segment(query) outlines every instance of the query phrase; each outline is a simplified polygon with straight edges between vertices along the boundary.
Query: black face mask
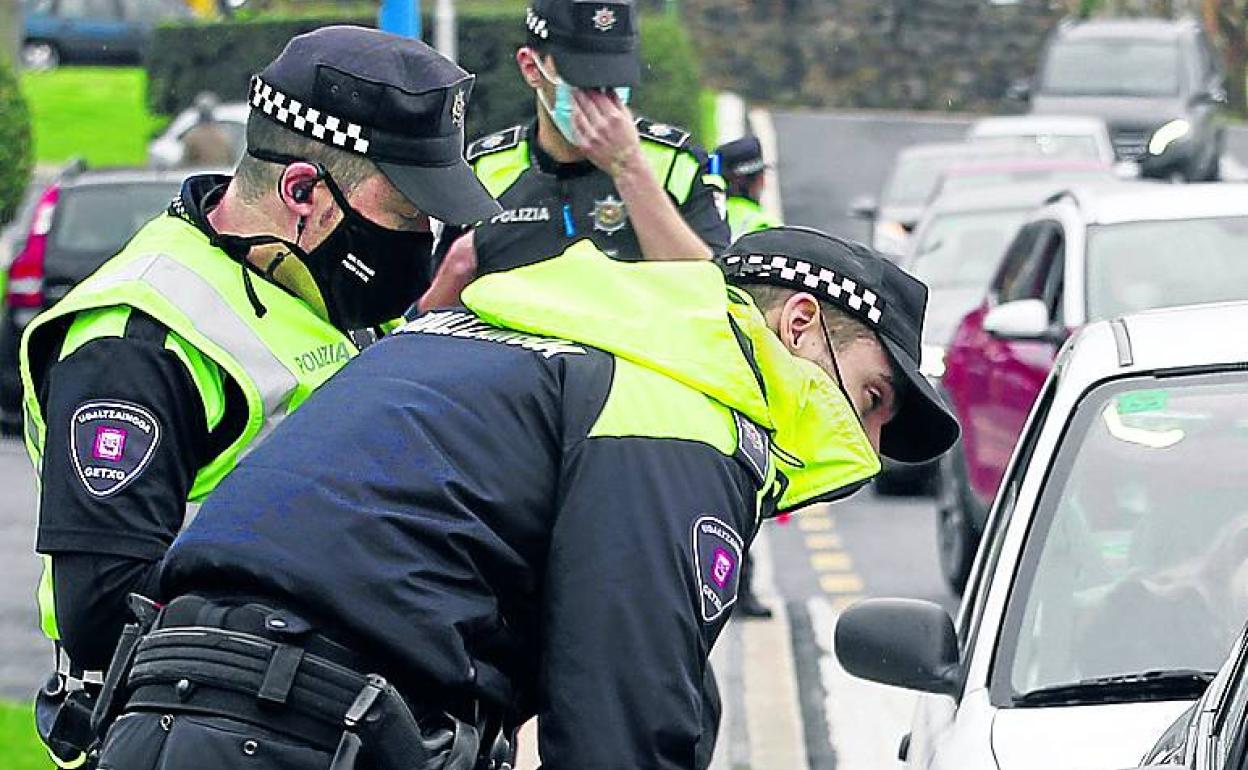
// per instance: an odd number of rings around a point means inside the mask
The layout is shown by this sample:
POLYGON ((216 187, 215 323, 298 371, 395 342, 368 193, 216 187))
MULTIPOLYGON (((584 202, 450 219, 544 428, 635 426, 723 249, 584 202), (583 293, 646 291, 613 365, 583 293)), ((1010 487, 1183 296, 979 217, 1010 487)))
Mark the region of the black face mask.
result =
MULTIPOLYGON (((371 327, 400 317, 429 286, 434 238, 433 233, 390 229, 373 222, 351 207, 342 191, 321 164, 314 164, 343 215, 342 220, 319 245, 309 251, 296 244, 282 241, 307 267, 322 296, 331 324, 344 331, 371 327)), ((299 159, 249 149, 248 153, 260 160, 283 164, 298 163, 299 159)))

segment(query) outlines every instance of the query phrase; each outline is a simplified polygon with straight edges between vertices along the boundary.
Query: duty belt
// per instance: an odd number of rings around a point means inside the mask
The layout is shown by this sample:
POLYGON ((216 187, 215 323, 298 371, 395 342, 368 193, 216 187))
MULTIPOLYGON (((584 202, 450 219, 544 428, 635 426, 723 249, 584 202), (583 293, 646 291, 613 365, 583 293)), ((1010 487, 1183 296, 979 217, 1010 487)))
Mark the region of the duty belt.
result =
POLYGON ((151 631, 134 639, 128 651, 119 646, 96 713, 97 726, 104 727, 112 718, 124 675, 125 710, 205 714, 253 723, 291 736, 335 755, 330 770, 352 768, 362 750, 378 770, 429 767, 445 770, 468 770, 476 764, 480 739, 476 727, 443 713, 424 715, 419 723, 398 691, 378 674, 365 674, 359 656, 319 634, 298 615, 256 604, 225 606, 192 596, 179 598, 161 612, 151 631))

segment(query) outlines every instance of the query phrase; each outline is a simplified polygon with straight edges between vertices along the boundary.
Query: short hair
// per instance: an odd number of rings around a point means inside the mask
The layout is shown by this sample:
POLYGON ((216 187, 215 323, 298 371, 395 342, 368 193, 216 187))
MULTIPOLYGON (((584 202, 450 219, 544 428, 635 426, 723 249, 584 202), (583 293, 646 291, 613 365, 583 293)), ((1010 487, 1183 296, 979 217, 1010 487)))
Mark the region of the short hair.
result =
MULTIPOLYGON (((834 347, 839 350, 858 340, 865 339, 880 341, 875 332, 844 310, 823 300, 817 300, 821 309, 828 334, 834 347)), ((750 295, 759 309, 764 315, 781 306, 791 297, 799 292, 795 289, 770 283, 751 282, 738 285, 750 295)))
MULTIPOLYGON (((252 109, 249 115, 246 128, 246 147, 322 164, 345 194, 380 171, 368 158, 342 149, 336 148, 293 131, 252 109)), ((276 188, 283 168, 280 164, 260 160, 245 154, 238 166, 235 176, 243 200, 254 203, 276 188)))

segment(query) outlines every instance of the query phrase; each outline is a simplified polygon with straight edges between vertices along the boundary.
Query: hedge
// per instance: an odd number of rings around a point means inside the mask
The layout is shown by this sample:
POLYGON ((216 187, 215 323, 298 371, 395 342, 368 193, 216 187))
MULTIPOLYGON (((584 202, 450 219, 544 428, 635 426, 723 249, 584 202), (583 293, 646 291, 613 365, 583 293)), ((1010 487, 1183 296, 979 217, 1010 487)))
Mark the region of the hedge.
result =
POLYGON ((13 70, 4 60, 0 59, 0 225, 7 223, 12 217, 21 201, 29 181, 33 160, 33 144, 29 111, 13 70))
MULTIPOLYGON (((313 18, 263 18, 165 26, 156 29, 148 56, 148 103, 153 112, 173 114, 189 105, 200 91, 214 91, 225 101, 244 100, 249 78, 276 55, 291 37, 328 24, 376 25, 373 17, 320 16, 313 18)), ((513 56, 525 39, 522 17, 512 8, 497 9, 478 8, 458 16, 460 65, 478 76, 468 115, 467 135, 473 137, 532 118, 534 108, 533 94, 521 80, 513 56)), ((652 118, 698 129, 700 76, 695 50, 678 19, 666 14, 654 14, 642 18, 643 83, 636 93, 635 110, 652 118)), ((432 19, 426 18, 422 27, 427 38, 432 32, 432 19)))

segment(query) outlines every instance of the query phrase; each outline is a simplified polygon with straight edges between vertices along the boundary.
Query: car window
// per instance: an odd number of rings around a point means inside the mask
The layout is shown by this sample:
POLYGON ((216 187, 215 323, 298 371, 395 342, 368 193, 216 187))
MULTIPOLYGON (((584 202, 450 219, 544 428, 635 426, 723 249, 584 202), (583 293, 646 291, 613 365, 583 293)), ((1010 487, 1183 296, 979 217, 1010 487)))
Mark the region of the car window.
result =
POLYGON ((1087 255, 1087 312, 1090 320, 1106 319, 1143 310, 1191 304, 1248 299, 1248 216, 1203 219, 1135 222, 1089 228, 1087 255))
POLYGON ((117 8, 113 0, 59 0, 58 15, 65 18, 74 19, 117 19, 117 8))
POLYGON ((1023 299, 1043 298, 1048 274, 1055 259, 1059 260, 1064 252, 1061 226, 1055 222, 1045 221, 1035 224, 1034 244, 1031 249, 1002 283, 999 298, 1002 303, 1023 299))
POLYGON ((190 15, 185 5, 177 0, 121 0, 123 15, 128 19, 143 21, 157 21, 182 18, 186 18, 190 15))
POLYGON ((1150 97, 1175 96, 1179 94, 1183 79, 1179 48, 1174 42, 1109 38, 1060 42, 1050 50, 1041 74, 1041 92, 1056 95, 1150 97))
POLYGON ((957 212, 936 216, 923 231, 910 270, 931 288, 985 288, 999 265, 1008 240, 1016 231, 1027 212, 1026 208, 993 211, 957 212))
POLYGON ((1035 245, 1037 237, 1041 230, 1040 223, 1030 223, 1020 230, 1008 247, 1001 266, 992 283, 992 292, 1001 302, 1004 295, 1012 291, 1027 264, 1035 245))
POLYGON ((1241 468, 1248 449, 1248 376, 1240 373, 1125 380, 1097 387, 1079 404, 1045 485, 1011 595, 993 669, 992 700, 1003 705, 1015 704, 1028 692, 1105 677, 1177 670, 1217 671, 1236 637, 1248 612, 1248 479, 1241 468))
POLYGON ((882 194, 882 203, 894 205, 922 204, 929 198, 944 168, 957 161, 957 158, 935 157, 931 156, 907 157, 903 155, 898 160, 882 194))
POLYGON ((53 255, 74 258, 99 258, 119 250, 138 229, 167 206, 179 189, 177 182, 106 184, 84 186, 63 190, 57 206, 50 236, 50 250, 53 255))

